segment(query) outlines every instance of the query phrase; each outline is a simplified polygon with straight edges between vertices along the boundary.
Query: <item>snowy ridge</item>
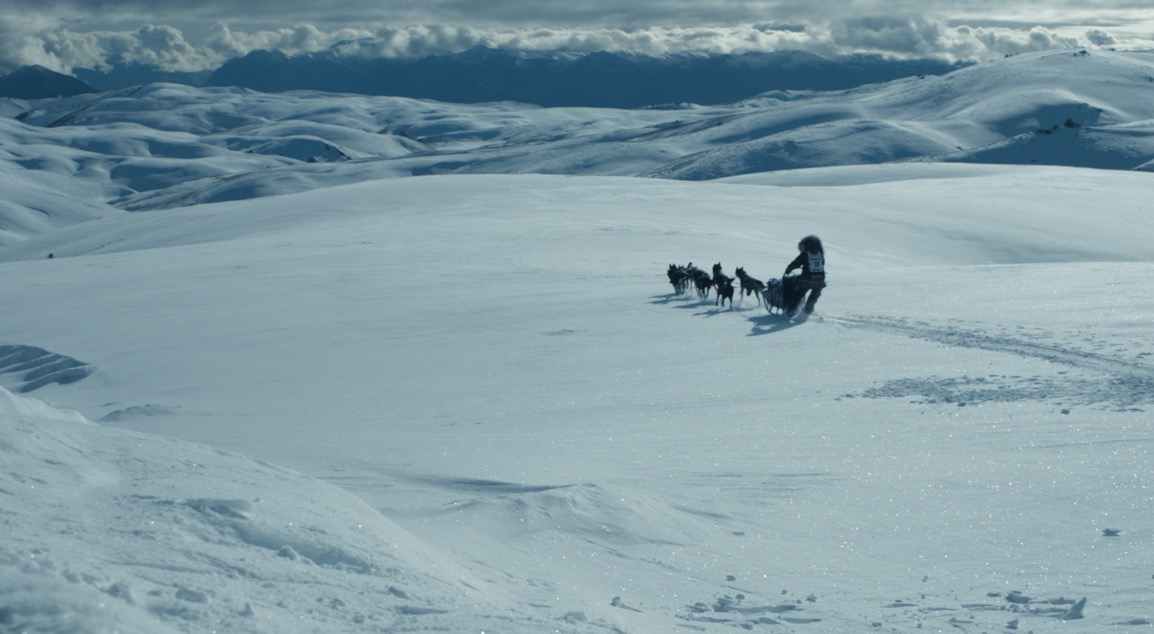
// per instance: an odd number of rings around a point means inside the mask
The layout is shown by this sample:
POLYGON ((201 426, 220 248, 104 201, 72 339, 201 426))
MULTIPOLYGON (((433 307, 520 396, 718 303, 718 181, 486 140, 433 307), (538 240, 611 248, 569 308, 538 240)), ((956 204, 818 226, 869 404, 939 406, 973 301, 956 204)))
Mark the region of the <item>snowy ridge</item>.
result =
MULTIPOLYGON (((2 625, 12 632, 181 631, 180 623, 238 631, 279 631, 321 628, 335 622, 389 631, 415 623, 434 629, 456 622, 496 592, 416 541, 390 521, 338 489, 270 465, 183 442, 95 426, 76 413, 60 412, 39 402, 18 397, 0 388, 0 435, 4 440, 4 496, 11 500, 35 493, 37 506, 8 505, 2 519, 9 529, 0 551, 0 595, 5 596, 2 625), (59 536, 51 548, 43 548, 37 534, 45 531, 59 536), (273 489, 292 494, 268 496, 273 489)), ((466 617, 470 622, 532 629, 533 618, 479 613, 466 617)))
POLYGON ((75 359, 32 346, 5 344, 0 344, 0 381, 22 393, 30 392, 52 383, 67 384, 82 380, 96 370, 90 366, 75 359))
MULTIPOLYGON (((1128 170, 1145 169, 1154 158, 1154 108, 1147 97, 1154 66, 1149 54, 1098 51, 1034 53, 976 65, 941 76, 924 76, 836 92, 772 93, 736 104, 636 110, 532 107, 509 102, 465 105, 392 98, 305 92, 270 95, 234 88, 197 88, 156 83, 115 92, 31 102, 0 127, 10 169, 31 169, 80 180, 114 207, 136 211, 242 199, 381 178, 448 173, 531 173, 639 176, 702 180, 779 170, 916 161, 1060 165, 1128 170)), ((20 226, 19 237, 43 231, 43 226, 20 226)))

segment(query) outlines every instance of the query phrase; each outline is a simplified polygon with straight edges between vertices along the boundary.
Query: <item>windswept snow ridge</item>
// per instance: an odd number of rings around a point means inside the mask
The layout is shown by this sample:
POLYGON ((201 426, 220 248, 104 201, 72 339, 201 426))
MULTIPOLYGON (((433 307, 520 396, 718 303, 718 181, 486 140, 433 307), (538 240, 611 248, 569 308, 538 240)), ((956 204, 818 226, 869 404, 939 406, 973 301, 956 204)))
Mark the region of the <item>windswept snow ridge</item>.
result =
POLYGON ((75 359, 61 355, 33 346, 0 344, 0 382, 22 393, 27 393, 53 383, 64 385, 79 381, 90 375, 95 370, 91 366, 75 359))
POLYGON ((269 632, 274 631, 425 631, 449 628, 466 621, 480 627, 549 628, 534 617, 481 606, 501 594, 446 560, 347 493, 284 469, 188 443, 93 425, 79 416, 0 390, 0 448, 4 455, 2 481, 4 540, 0 547, 0 627, 10 632, 189 631, 269 632))

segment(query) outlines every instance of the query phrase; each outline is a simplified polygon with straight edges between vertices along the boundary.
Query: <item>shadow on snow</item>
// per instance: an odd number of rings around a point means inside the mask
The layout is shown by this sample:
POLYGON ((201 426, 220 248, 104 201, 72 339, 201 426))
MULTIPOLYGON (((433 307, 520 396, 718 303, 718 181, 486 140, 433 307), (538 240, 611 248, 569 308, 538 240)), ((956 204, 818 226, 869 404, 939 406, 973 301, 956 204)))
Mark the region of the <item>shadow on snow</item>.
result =
MULTIPOLYGON (((656 305, 666 305, 673 304, 678 308, 688 310, 696 310, 693 316, 710 317, 725 313, 743 313, 764 307, 759 303, 754 306, 733 305, 729 306, 718 306, 707 299, 699 299, 687 294, 671 293, 650 296, 650 303, 656 305)), ((758 315, 746 317, 754 326, 748 336, 758 336, 771 334, 783 331, 806 322, 806 316, 801 315, 791 318, 784 314, 758 314, 758 315)))
POLYGON ((806 322, 806 318, 803 314, 792 318, 784 314, 767 314, 748 318, 753 325, 752 329, 748 336, 758 336, 778 333, 806 322))

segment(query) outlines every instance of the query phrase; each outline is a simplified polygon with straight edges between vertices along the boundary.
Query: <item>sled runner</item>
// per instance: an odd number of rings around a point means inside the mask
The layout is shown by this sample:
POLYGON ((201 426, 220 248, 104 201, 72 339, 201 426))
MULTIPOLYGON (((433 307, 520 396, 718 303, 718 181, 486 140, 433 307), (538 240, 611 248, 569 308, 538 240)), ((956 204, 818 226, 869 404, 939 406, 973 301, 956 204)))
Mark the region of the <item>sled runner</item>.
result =
POLYGON ((795 306, 800 302, 800 295, 809 289, 806 281, 802 279, 800 275, 787 275, 780 279, 772 278, 767 281, 764 295, 766 307, 770 314, 785 314, 792 298, 795 306))

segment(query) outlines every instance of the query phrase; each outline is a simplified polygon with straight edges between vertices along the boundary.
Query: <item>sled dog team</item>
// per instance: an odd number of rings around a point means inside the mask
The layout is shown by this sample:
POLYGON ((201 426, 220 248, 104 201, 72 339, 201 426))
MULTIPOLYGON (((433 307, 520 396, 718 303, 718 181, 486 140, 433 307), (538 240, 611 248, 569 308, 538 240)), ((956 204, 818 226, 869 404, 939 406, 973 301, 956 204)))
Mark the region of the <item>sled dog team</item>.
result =
MULTIPOLYGON (((821 240, 814 234, 803 238, 798 244, 799 254, 787 266, 781 279, 773 278, 763 282, 747 274, 743 267, 738 267, 735 272, 738 288, 739 297, 752 295, 772 313, 776 311, 792 316, 801 310, 810 315, 826 286, 824 252, 821 240), (795 275, 789 274, 799 268, 801 273, 795 275)), ((715 293, 715 305, 723 305, 727 299, 731 307, 734 294, 734 277, 729 277, 724 273, 720 262, 713 265, 711 275, 690 263, 684 266, 670 264, 667 272, 670 283, 678 295, 687 292, 692 288, 699 298, 706 299, 712 289, 715 293)))

